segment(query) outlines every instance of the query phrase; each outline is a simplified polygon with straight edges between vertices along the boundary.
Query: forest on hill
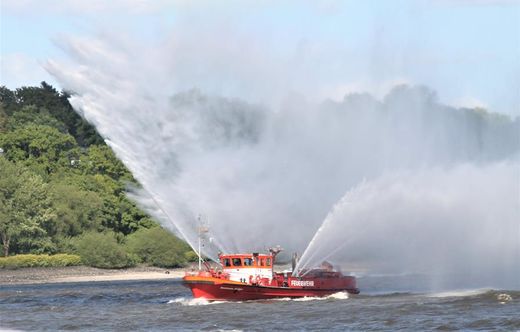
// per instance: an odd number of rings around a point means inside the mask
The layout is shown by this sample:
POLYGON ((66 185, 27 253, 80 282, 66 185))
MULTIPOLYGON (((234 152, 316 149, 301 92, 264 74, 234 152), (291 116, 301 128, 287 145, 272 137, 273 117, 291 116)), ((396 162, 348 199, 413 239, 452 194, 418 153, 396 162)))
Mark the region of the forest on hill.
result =
POLYGON ((60 92, 43 81, 39 87, 21 87, 13 91, 4 86, 0 86, 0 235, 3 256, 22 254, 45 254, 52 255, 60 253, 79 255, 83 264, 101 267, 126 267, 142 262, 158 266, 170 267, 182 265, 196 256, 185 243, 161 227, 124 195, 128 183, 137 184, 128 170, 107 145, 93 127, 74 111, 68 100, 70 96, 67 92, 60 92))

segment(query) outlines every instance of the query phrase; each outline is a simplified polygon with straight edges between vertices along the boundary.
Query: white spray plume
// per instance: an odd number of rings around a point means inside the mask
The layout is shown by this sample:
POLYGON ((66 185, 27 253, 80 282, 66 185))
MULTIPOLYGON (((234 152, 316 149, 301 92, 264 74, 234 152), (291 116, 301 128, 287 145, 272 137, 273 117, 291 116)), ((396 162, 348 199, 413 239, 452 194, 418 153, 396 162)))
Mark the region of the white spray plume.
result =
MULTIPOLYGON (((130 194, 164 225, 178 233, 195 248, 197 234, 197 215, 202 214, 208 222, 213 242, 204 247, 204 254, 215 259, 217 252, 254 251, 279 244, 290 250, 303 251, 331 208, 343 194, 367 178, 368 184, 354 190, 364 204, 347 209, 339 208, 325 221, 336 224, 342 241, 314 246, 323 258, 334 250, 321 250, 331 244, 343 248, 336 258, 347 258, 357 265, 368 266, 376 270, 391 267, 399 269, 424 268, 408 255, 414 254, 395 244, 399 238, 382 236, 376 225, 388 230, 403 229, 411 238, 428 239, 424 229, 413 222, 422 219, 438 237, 439 227, 451 222, 451 234, 466 230, 471 219, 488 228, 492 219, 499 231, 509 233, 518 211, 518 183, 511 172, 499 173, 487 164, 509 159, 508 165, 518 165, 520 120, 466 109, 456 109, 439 103, 434 92, 424 87, 397 86, 380 101, 367 94, 350 94, 342 101, 311 102, 276 85, 277 95, 287 96, 273 108, 273 100, 257 103, 263 92, 250 101, 248 93, 240 94, 240 81, 255 76, 255 63, 265 58, 259 53, 251 62, 230 60, 206 51, 204 62, 222 61, 238 75, 234 81, 228 77, 222 83, 222 91, 232 91, 237 98, 207 87, 214 86, 222 70, 200 73, 201 54, 194 56, 194 63, 190 63, 191 49, 182 43, 166 43, 164 47, 149 48, 106 36, 95 40, 62 40, 62 47, 70 57, 70 63, 50 61, 46 67, 66 89, 75 92, 70 103, 92 123, 141 184, 144 190, 135 190, 130 194), (498 196, 487 211, 489 217, 478 219, 492 197, 463 190, 474 181, 480 190, 478 172, 498 196), (386 240, 399 259, 386 265, 377 263, 384 257, 374 255, 386 240), (443 190, 432 185, 442 183, 452 193, 440 199, 443 190), (389 173, 407 174, 388 179, 380 176, 389 173), (383 212, 392 204, 402 204, 402 208, 383 212), (462 168, 475 175, 467 178, 462 168), (186 78, 185 85, 176 75, 186 78)), ((248 88, 263 86, 262 92, 271 91, 278 75, 264 72, 254 84, 246 80, 248 88)), ((471 246, 477 246, 482 237, 479 229, 471 246)), ((503 242, 509 249, 513 240, 507 237, 503 242)), ((495 166, 507 171, 510 166, 495 166)), ((480 253, 489 245, 482 243, 480 253)))
POLYGON ((465 164, 448 169, 440 168, 426 169, 382 176, 369 182, 364 182, 350 191, 335 205, 310 243, 299 263, 299 270, 317 266, 325 259, 349 263, 347 268, 389 274, 418 273, 431 275, 436 288, 449 287, 452 278, 483 281, 487 286, 520 288, 520 170, 518 163, 504 162, 480 166, 465 164))

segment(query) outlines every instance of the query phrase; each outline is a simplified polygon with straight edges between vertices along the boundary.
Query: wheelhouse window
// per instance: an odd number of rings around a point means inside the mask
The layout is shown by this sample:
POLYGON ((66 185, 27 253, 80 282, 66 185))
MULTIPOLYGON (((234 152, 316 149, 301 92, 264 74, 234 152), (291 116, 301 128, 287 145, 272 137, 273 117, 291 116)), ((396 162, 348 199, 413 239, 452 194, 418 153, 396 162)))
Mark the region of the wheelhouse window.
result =
POLYGON ((243 262, 244 264, 244 266, 253 266, 253 259, 251 258, 244 258, 243 262))
POLYGON ((267 258, 266 260, 266 264, 267 266, 271 266, 271 258, 267 258))
POLYGON ((229 258, 224 258, 223 261, 223 266, 228 267, 232 266, 231 265, 231 262, 229 258))
POLYGON ((260 259, 260 264, 258 265, 262 266, 265 266, 265 259, 263 258, 260 259))
POLYGON ((233 265, 234 266, 242 266, 242 263, 240 258, 234 258, 232 259, 233 265))

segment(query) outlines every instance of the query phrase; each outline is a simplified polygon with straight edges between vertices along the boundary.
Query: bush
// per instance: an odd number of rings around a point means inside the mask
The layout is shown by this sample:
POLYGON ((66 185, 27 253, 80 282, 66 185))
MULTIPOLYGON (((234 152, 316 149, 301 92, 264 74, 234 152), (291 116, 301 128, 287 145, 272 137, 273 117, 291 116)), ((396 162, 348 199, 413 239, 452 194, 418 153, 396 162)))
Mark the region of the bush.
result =
POLYGON ((0 257, 0 268, 12 269, 30 267, 54 267, 75 266, 81 264, 81 260, 80 256, 76 255, 65 254, 47 255, 38 255, 29 254, 25 255, 18 255, 6 257, 0 257))
MULTIPOLYGON (((198 257, 197 253, 191 250, 186 252, 185 253, 184 255, 185 259, 189 262, 194 262, 198 261, 198 257)), ((204 256, 203 257, 204 259, 204 256)))
POLYGON ((129 252, 137 255, 142 262, 150 264, 154 266, 171 268, 172 267, 180 267, 193 260, 193 255, 197 257, 195 253, 191 251, 188 245, 172 234, 160 227, 155 227, 148 229, 142 229, 132 234, 127 237, 127 247, 129 252))
POLYGON ((134 255, 130 255, 126 252, 124 247, 118 243, 115 233, 105 232, 107 233, 87 232, 74 240, 73 243, 77 254, 80 254, 83 264, 90 266, 101 268, 122 268, 135 266, 138 260, 134 255))
POLYGON ((81 257, 79 255, 67 254, 55 254, 57 255, 50 256, 53 265, 51 266, 74 266, 81 265, 82 263, 81 257))

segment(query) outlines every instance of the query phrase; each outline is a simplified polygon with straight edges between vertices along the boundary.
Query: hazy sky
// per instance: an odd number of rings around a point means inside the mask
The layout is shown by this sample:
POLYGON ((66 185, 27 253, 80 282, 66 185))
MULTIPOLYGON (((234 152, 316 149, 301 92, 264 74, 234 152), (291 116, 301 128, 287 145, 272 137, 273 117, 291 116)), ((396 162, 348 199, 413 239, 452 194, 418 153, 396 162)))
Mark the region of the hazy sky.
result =
POLYGON ((396 83, 424 84, 437 91, 440 101, 457 106, 482 106, 494 111, 517 116, 520 112, 520 1, 493 0, 341 1, 246 1, 148 1, 142 0, 80 1, 1 0, 1 84, 14 88, 24 85, 35 85, 44 80, 60 87, 42 66, 50 59, 60 60, 67 57, 57 45, 65 38, 100 38, 117 35, 119 39, 129 39, 152 50, 164 43, 178 43, 184 52, 171 52, 170 58, 189 55, 199 62, 185 62, 188 67, 200 66, 195 80, 193 68, 189 73, 173 70, 172 77, 181 77, 187 85, 176 89, 188 89, 195 85, 223 95, 239 94, 269 104, 265 99, 276 94, 275 89, 303 94, 311 98, 331 98, 339 100, 348 92, 369 92, 381 98, 396 83), (247 83, 256 79, 273 82, 273 89, 262 90, 247 83), (239 83, 216 87, 221 79, 228 82, 231 75, 239 83), (249 95, 238 89, 249 90, 249 95), (190 46, 194 52, 185 52, 190 46))

